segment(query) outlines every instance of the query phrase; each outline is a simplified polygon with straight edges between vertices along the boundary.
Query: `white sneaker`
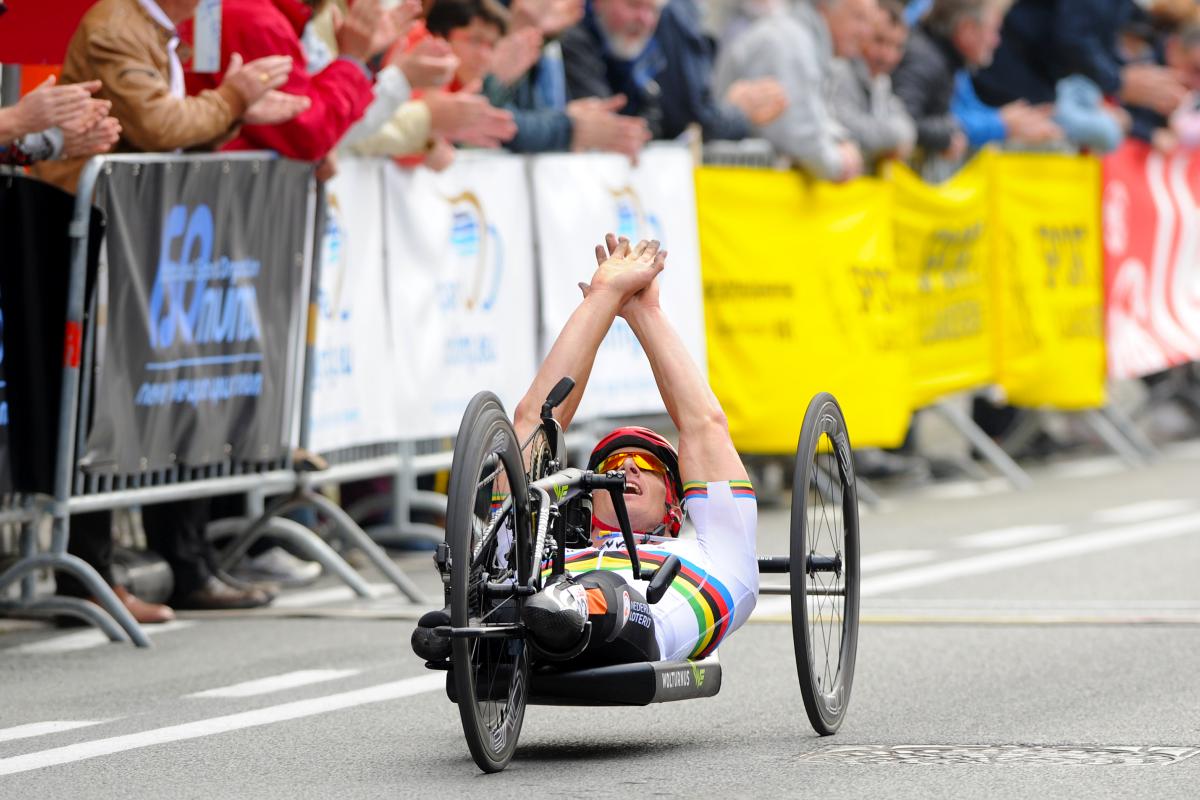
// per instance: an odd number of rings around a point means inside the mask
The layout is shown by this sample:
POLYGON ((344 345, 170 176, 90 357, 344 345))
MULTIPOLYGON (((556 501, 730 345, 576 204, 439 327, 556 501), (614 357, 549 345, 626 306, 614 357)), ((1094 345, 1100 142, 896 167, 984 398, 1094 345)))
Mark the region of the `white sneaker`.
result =
POLYGON ((321 564, 296 557, 282 547, 276 546, 257 556, 244 558, 232 572, 235 577, 250 582, 258 582, 267 581, 288 587, 306 586, 319 578, 323 570, 321 564))

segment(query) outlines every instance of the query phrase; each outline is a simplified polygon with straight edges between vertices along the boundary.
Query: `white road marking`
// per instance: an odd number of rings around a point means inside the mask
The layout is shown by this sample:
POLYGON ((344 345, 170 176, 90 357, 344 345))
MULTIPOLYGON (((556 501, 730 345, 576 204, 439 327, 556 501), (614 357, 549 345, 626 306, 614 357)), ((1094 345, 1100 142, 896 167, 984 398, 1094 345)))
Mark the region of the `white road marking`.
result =
POLYGON ((342 693, 150 730, 138 733, 113 737, 0 759, 0 777, 166 743, 193 739, 331 712, 352 707, 402 698, 441 689, 445 684, 445 674, 439 672, 342 693))
POLYGON ((302 670, 185 695, 190 698, 242 698, 271 693, 313 684, 340 679, 359 674, 361 670, 354 669, 346 670, 302 670))
POLYGON ((1057 537, 1066 533, 1068 526, 1060 524, 1050 524, 1046 525, 1031 525, 1017 526, 981 532, 962 536, 953 540, 954 544, 960 547, 985 548, 1012 546, 1057 537))
MULTIPOLYGON (((108 637, 96 628, 84 631, 60 636, 15 647, 5 652, 21 654, 53 654, 86 649, 111 643, 108 637)), ((168 623, 141 626, 146 635, 154 635, 176 631, 193 626, 195 621, 176 620, 168 623)))
POLYGON ((1165 499, 1145 501, 1098 511, 1091 516, 1094 521, 1111 524, 1135 522, 1170 516, 1194 510, 1197 505, 1196 501, 1185 499, 1165 499))
POLYGON ((928 550, 917 550, 902 550, 884 551, 860 556, 860 571, 865 572, 882 570, 895 567, 906 566, 931 560, 934 555, 934 551, 928 550))
POLYGON ((995 572, 1028 564, 1035 564, 1169 537, 1200 530, 1200 514, 1188 515, 1080 535, 998 552, 921 567, 864 580, 860 596, 871 596, 970 576, 995 572))
MULTIPOLYGON (((369 600, 365 598, 361 598, 347 586, 338 586, 329 588, 285 595, 278 598, 272 604, 272 608, 303 608, 322 605, 330 603, 357 600, 369 600)), ((389 583, 368 584, 374 599, 397 594, 399 589, 393 584, 389 583)))
POLYGON ((5 729, 0 729, 0 742, 5 742, 63 732, 91 726, 106 722, 106 720, 74 721, 57 720, 25 724, 5 729))

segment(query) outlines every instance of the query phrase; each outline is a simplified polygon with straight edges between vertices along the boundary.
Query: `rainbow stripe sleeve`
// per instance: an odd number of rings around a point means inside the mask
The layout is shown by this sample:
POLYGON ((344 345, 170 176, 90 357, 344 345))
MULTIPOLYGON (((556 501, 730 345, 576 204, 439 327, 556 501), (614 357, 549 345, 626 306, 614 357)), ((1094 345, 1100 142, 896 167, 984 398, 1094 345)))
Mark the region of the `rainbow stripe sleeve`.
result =
POLYGON ((755 499, 755 493, 750 481, 746 480, 733 480, 729 482, 731 491, 735 498, 744 498, 755 499))
MULTIPOLYGON (((683 497, 684 502, 695 499, 708 498, 708 483, 699 481, 685 482, 683 497)), ((736 498, 742 498, 755 499, 755 494, 751 482, 747 480, 730 480, 729 484, 732 495, 736 498)))

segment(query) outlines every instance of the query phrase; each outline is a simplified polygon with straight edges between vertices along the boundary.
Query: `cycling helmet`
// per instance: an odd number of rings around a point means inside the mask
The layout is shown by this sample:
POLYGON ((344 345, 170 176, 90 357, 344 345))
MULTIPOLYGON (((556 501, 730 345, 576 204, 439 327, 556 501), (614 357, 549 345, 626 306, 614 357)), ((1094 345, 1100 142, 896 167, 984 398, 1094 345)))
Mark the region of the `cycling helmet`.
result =
POLYGON ((587 469, 594 471, 607 456, 619 450, 632 447, 648 451, 666 467, 666 500, 663 520, 659 530, 665 535, 678 536, 683 520, 681 501, 683 490, 679 469, 678 453, 668 440, 653 430, 638 426, 627 426, 617 428, 601 439, 594 448, 588 460, 587 469))

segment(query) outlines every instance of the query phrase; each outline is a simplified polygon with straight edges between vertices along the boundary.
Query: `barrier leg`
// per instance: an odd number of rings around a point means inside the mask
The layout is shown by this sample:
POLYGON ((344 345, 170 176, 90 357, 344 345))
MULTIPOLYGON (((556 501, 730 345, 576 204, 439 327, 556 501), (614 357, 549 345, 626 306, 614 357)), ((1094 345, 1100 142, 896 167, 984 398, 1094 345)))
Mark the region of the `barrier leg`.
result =
POLYGON ((1126 413, 1114 404, 1110 403, 1099 410, 1100 414, 1107 418, 1133 446, 1139 450, 1147 459, 1152 460, 1159 456, 1158 449, 1126 413))
POLYGON ((1148 463, 1148 459, 1118 428, 1110 419, 1098 410, 1090 410, 1082 413, 1082 418, 1105 443, 1111 449, 1132 467, 1142 467, 1148 463))
MULTIPOLYGON (((228 572, 241 558, 232 558, 236 553, 234 546, 241 545, 245 536, 252 533, 252 537, 246 540, 245 546, 236 548, 243 551, 264 534, 286 541, 307 557, 319 563, 330 573, 342 580, 360 597, 369 598, 373 596, 367 582, 344 561, 328 544, 312 531, 303 525, 287 518, 275 516, 260 516, 254 519, 240 518, 218 521, 207 528, 207 535, 211 539, 233 532, 238 537, 226 553, 222 554, 218 567, 222 579, 232 583, 242 583, 228 576, 228 572)), ((307 500, 297 500, 293 507, 307 506, 307 500)))
POLYGON ((1032 486, 1032 481, 1028 474, 961 409, 952 403, 943 401, 932 406, 947 422, 957 430, 982 454, 985 459, 1001 472, 1014 488, 1023 489, 1032 486))
POLYGON ((415 583, 400 570, 387 554, 362 529, 344 510, 327 498, 309 489, 304 489, 303 494, 306 499, 329 517, 334 523, 336 532, 349 544, 362 550, 368 558, 412 603, 427 603, 428 601, 415 583))
POLYGON ((80 618, 100 630, 113 643, 126 643, 130 641, 129 637, 107 612, 93 603, 76 598, 52 596, 33 600, 22 607, 30 612, 73 616, 80 618))
POLYGON ((44 553, 20 560, 0 575, 0 590, 38 569, 47 568, 69 572, 78 579, 107 615, 102 613, 94 614, 72 603, 60 603, 70 598, 35 600, 30 604, 22 603, 21 608, 42 609, 60 607, 67 613, 73 613, 98 626, 113 641, 131 641, 139 647, 151 647, 150 641, 129 612, 92 566, 77 557, 67 554, 44 553), (122 635, 121 628, 128 636, 122 635))
POLYGON ((405 546, 417 541, 430 543, 435 545, 444 541, 444 529, 436 525, 411 521, 411 510, 422 510, 445 516, 447 499, 445 495, 434 492, 397 487, 404 474, 398 472, 394 477, 393 490, 389 493, 379 493, 365 496, 347 507, 346 512, 374 540, 382 545, 405 546), (392 514, 393 521, 389 524, 364 526, 364 520, 388 514, 392 514))
POLYGON ((867 480, 856 475, 855 485, 858 499, 872 508, 877 508, 881 505, 882 501, 879 495, 873 488, 867 480))
MULTIPOLYGON (((402 546, 417 542, 437 544, 445 540, 444 530, 438 526, 412 521, 412 511, 416 509, 445 513, 445 497, 436 493, 419 490, 416 483, 417 475, 412 466, 415 455, 415 448, 412 442, 402 441, 399 445, 400 465, 393 477, 391 498, 392 508, 392 525, 373 528, 368 532, 373 539, 402 546), (440 505, 432 501, 431 497, 442 497, 440 505)), ((357 520, 363 517, 350 514, 357 520)))

